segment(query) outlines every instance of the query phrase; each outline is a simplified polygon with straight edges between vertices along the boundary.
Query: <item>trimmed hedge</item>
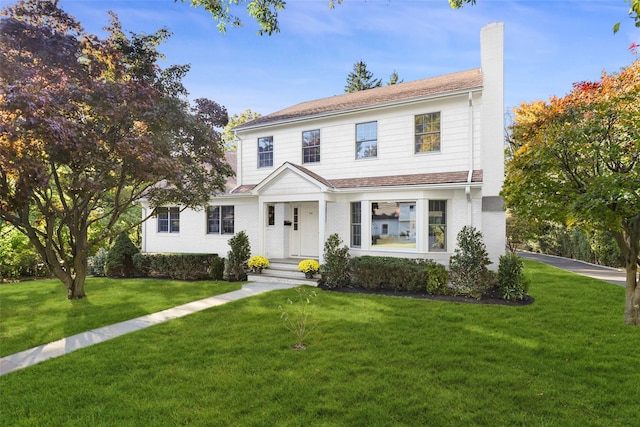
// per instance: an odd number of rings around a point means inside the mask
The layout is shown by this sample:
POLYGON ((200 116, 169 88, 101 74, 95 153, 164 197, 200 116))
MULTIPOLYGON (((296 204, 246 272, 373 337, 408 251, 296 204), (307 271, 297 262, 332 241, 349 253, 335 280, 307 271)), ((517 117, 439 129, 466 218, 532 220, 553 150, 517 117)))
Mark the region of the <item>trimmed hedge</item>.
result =
POLYGON ((185 280, 222 280, 224 269, 224 259, 215 254, 159 254, 139 253, 133 256, 134 263, 137 270, 142 276, 151 277, 167 277, 172 279, 185 280))
POLYGON ((442 269, 437 267, 437 263, 432 260, 370 256, 363 256, 350 259, 352 287, 374 290, 388 290, 404 292, 423 292, 427 291, 428 273, 432 274, 431 281, 438 284, 445 280, 441 287, 446 287, 446 273, 443 277, 442 269))

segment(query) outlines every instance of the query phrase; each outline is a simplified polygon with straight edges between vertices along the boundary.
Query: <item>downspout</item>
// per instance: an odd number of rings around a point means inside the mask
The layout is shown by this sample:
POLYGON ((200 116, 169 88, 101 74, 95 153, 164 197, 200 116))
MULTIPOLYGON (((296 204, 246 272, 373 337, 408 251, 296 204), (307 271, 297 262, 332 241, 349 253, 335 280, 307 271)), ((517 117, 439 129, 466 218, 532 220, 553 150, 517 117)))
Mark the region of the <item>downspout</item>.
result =
POLYGON ((468 168, 467 184, 465 188, 465 192, 467 203, 467 225, 473 225, 472 216, 473 214, 472 209, 471 186, 473 172, 474 146, 474 127, 473 123, 474 119, 473 108, 473 93, 469 90, 468 97, 468 104, 469 108, 468 117, 469 123, 468 127, 469 133, 468 168))
POLYGON ((241 143, 240 145, 241 140, 238 135, 235 129, 233 132, 236 143, 236 186, 242 185, 242 156, 241 143))

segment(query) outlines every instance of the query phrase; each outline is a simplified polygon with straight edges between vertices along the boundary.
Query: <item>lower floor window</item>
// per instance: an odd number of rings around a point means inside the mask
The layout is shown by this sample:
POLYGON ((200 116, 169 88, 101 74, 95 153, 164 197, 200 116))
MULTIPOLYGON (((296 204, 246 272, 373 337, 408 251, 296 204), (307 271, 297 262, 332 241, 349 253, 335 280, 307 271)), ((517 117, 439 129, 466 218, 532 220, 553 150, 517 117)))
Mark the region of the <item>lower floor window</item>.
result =
POLYGON ((160 207, 156 208, 157 222, 157 231, 160 233, 178 233, 180 230, 180 209, 177 207, 160 207))
POLYGON ((429 200, 429 244, 428 251, 438 251, 442 252, 446 251, 446 204, 447 206, 446 200, 429 200))
POLYGON ((207 234, 234 234, 234 206, 209 206, 207 209, 207 234))
POLYGON ((351 231, 350 235, 351 247, 361 247, 362 236, 362 232, 361 217, 362 219, 361 210, 361 202, 351 202, 351 231))
POLYGON ((372 247, 412 249, 416 248, 416 201, 398 201, 396 202, 371 202, 371 227, 372 247))

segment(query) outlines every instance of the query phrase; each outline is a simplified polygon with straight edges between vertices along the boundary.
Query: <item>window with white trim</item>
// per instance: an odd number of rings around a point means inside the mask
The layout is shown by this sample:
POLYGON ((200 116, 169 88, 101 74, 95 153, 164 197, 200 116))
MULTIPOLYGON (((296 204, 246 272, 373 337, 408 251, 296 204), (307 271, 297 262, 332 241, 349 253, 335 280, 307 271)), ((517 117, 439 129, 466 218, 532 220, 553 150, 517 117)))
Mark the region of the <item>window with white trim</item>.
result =
POLYGON ((415 153, 438 152, 440 151, 441 143, 441 117, 440 112, 415 115, 415 153))
POLYGON ((361 202, 351 202, 351 233, 350 237, 351 247, 355 247, 357 248, 361 247, 362 237, 362 225, 361 202))
POLYGON ((416 250, 416 201, 380 201, 371 203, 371 225, 372 247, 375 248, 405 249, 416 250))
POLYGON ((273 137, 272 136, 268 137, 264 137, 258 138, 258 144, 257 142, 258 150, 257 149, 258 156, 258 168, 271 167, 273 166, 273 137))
POLYGON ((234 234, 234 206, 207 206, 207 234, 234 234))
POLYGON ((156 207, 157 225, 157 233, 179 233, 180 229, 180 211, 179 207, 156 207))
POLYGON ((446 224, 447 220, 446 215, 447 200, 430 200, 428 204, 429 211, 428 214, 428 227, 429 225, 428 239, 429 245, 428 250, 432 252, 445 252, 447 248, 446 229, 446 224))
POLYGON ((356 159, 373 158, 377 157, 377 121, 364 123, 356 124, 356 159))
POLYGON ((306 131, 302 132, 302 153, 303 163, 315 163, 320 162, 320 129, 316 130, 306 131))

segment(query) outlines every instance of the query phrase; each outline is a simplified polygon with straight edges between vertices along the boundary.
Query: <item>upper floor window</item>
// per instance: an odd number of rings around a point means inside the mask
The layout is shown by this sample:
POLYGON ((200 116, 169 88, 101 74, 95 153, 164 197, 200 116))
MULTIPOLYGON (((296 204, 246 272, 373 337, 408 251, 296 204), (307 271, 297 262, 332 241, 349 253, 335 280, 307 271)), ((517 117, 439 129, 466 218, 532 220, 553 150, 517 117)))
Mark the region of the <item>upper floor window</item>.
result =
POLYGON ((371 158, 377 157, 377 122, 370 122, 366 123, 356 124, 356 159, 371 158))
POLYGON ((418 115, 415 116, 415 153, 430 152, 436 152, 440 151, 441 139, 441 117, 440 112, 431 113, 418 115))
POLYGON ((311 163, 320 162, 320 130, 313 130, 309 131, 304 131, 302 134, 302 151, 303 163, 311 163))
POLYGON ((157 231, 160 233, 178 233, 180 230, 180 209, 177 207, 156 207, 157 223, 157 231))
POLYGON ((258 168, 269 167, 273 167, 273 137, 262 137, 258 139, 258 168))
POLYGON ((207 209, 207 234, 234 234, 234 206, 209 206, 207 209))

